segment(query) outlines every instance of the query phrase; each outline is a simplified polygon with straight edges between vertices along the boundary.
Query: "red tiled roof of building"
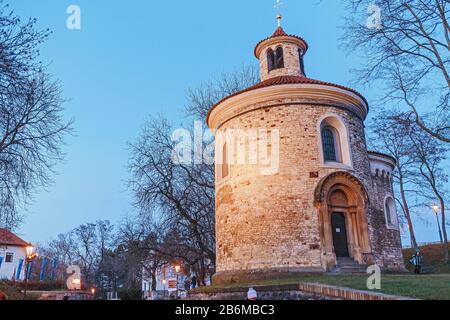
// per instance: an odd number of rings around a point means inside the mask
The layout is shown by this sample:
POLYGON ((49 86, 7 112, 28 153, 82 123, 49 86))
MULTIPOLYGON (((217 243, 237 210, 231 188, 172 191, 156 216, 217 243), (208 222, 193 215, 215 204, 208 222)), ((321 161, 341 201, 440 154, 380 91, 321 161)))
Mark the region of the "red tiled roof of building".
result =
POLYGON ((24 247, 29 245, 28 243, 10 231, 9 230, 0 228, 0 245, 9 245, 20 246, 24 247))
POLYGON ((216 106, 229 99, 240 94, 250 91, 262 88, 279 85, 298 84, 313 84, 331 86, 346 90, 354 93, 357 95, 368 105, 368 103, 364 96, 355 90, 347 87, 331 83, 313 79, 301 76, 280 76, 278 77, 270 78, 266 80, 248 88, 241 91, 235 93, 226 97, 214 105, 210 110, 207 118, 207 122, 209 122, 209 117, 212 111, 216 106))
POLYGON ((258 58, 257 54, 256 54, 258 46, 262 43, 270 39, 278 37, 292 37, 297 39, 303 42, 306 46, 305 51, 307 51, 309 46, 308 47, 308 43, 302 38, 298 36, 294 35, 287 34, 281 26, 277 28, 273 34, 269 37, 260 41, 255 47, 255 56, 258 58))
POLYGON ((275 31, 271 37, 285 36, 289 36, 288 35, 284 30, 282 27, 278 27, 275 31))

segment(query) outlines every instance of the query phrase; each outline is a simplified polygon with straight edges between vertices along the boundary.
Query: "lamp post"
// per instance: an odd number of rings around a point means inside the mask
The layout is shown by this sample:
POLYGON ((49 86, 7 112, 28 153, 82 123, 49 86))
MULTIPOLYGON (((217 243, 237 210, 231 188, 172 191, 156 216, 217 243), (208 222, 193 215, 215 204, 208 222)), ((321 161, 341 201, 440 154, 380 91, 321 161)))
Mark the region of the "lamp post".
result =
POLYGON ((34 249, 34 246, 30 243, 26 248, 25 270, 25 278, 23 300, 25 300, 28 286, 28 269, 31 262, 38 257, 38 254, 37 253, 33 253, 34 249))
POLYGON ((442 232, 439 220, 439 209, 440 209, 438 205, 437 204, 433 204, 432 207, 433 211, 435 212, 438 226, 440 239, 441 243, 444 243, 442 232))
POLYGON ((180 298, 179 297, 179 274, 181 267, 178 265, 175 266, 176 276, 176 299, 180 298))

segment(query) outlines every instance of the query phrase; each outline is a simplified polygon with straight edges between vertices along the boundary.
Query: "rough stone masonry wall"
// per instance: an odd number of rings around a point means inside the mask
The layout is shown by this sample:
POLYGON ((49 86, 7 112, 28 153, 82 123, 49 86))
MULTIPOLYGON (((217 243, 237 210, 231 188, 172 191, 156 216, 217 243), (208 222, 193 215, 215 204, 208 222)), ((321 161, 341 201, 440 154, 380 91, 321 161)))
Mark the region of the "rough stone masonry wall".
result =
MULTIPOLYGON (((297 104, 292 100, 276 101, 277 105, 269 108, 275 102, 268 102, 257 105, 249 106, 249 111, 231 119, 220 129, 255 129, 280 130, 280 169, 278 174, 271 176, 260 176, 260 165, 232 165, 229 177, 217 181, 216 225, 217 237, 217 272, 244 270, 278 269, 295 271, 304 268, 321 268, 321 255, 318 214, 314 205, 314 190, 321 179, 336 171, 349 171, 362 181, 370 193, 371 182, 369 163, 364 135, 363 121, 348 111, 327 105, 297 104), (350 146, 353 158, 354 170, 323 166, 320 158, 319 119, 327 113, 337 114, 343 119, 349 130, 350 146)), ((236 156, 235 150, 231 155, 236 156)))
POLYGON ((371 203, 370 208, 370 218, 369 226, 372 232, 373 239, 372 244, 375 259, 377 264, 383 268, 393 271, 404 271, 404 263, 401 242, 401 237, 399 229, 388 228, 386 221, 384 209, 384 199, 389 195, 394 197, 392 182, 390 178, 379 176, 373 176, 372 178, 373 192, 369 194, 371 203))
MULTIPOLYGON (((407 297, 388 295, 371 291, 364 291, 347 288, 311 283, 302 283, 297 285, 261 286, 255 286, 258 296, 258 300, 347 300, 383 301, 393 300, 415 300, 407 297)), ((233 301, 246 300, 248 288, 234 288, 207 290, 203 293, 200 289, 190 293, 188 298, 192 300, 231 300, 233 301)))

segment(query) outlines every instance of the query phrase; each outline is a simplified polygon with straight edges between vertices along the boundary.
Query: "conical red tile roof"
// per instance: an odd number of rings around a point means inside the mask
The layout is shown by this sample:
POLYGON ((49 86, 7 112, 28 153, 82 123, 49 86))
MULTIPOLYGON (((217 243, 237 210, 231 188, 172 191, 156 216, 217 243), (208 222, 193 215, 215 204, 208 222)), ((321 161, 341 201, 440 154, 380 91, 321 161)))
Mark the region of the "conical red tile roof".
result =
POLYGON ((368 105, 368 103, 364 96, 357 91, 353 89, 340 85, 328 82, 313 79, 302 76, 277 76, 258 83, 255 85, 235 93, 224 98, 213 106, 208 113, 207 122, 209 122, 209 117, 211 113, 215 108, 217 106, 227 100, 233 97, 241 94, 247 92, 267 87, 280 85, 297 84, 314 84, 321 85, 330 86, 346 90, 352 92, 357 95, 368 105))
POLYGON ((281 26, 277 28, 271 37, 287 36, 288 36, 288 35, 281 26))
POLYGON ((259 42, 258 43, 255 47, 254 53, 255 51, 255 55, 258 59, 258 57, 256 53, 259 46, 259 45, 268 40, 271 39, 279 37, 290 37, 295 38, 299 40, 304 43, 306 47, 305 50, 306 51, 307 51, 309 47, 306 41, 302 38, 296 35, 293 35, 287 34, 281 26, 279 26, 271 36, 264 39, 259 42))

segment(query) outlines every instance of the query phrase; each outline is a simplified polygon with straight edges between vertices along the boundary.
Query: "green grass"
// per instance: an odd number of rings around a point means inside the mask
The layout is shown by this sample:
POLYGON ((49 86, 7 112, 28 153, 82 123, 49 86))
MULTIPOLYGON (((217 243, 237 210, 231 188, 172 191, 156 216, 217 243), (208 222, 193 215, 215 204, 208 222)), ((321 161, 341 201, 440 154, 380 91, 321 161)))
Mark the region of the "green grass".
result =
MULTIPOLYGON (((375 292, 427 300, 450 300, 450 275, 382 275, 382 289, 375 292)), ((281 279, 276 279, 249 284, 235 284, 230 286, 201 288, 197 291, 206 292, 212 292, 218 289, 229 289, 261 285, 263 286, 284 285, 304 283, 314 283, 351 288, 359 290, 368 290, 366 284, 368 276, 364 275, 305 275, 296 277, 281 279)))

